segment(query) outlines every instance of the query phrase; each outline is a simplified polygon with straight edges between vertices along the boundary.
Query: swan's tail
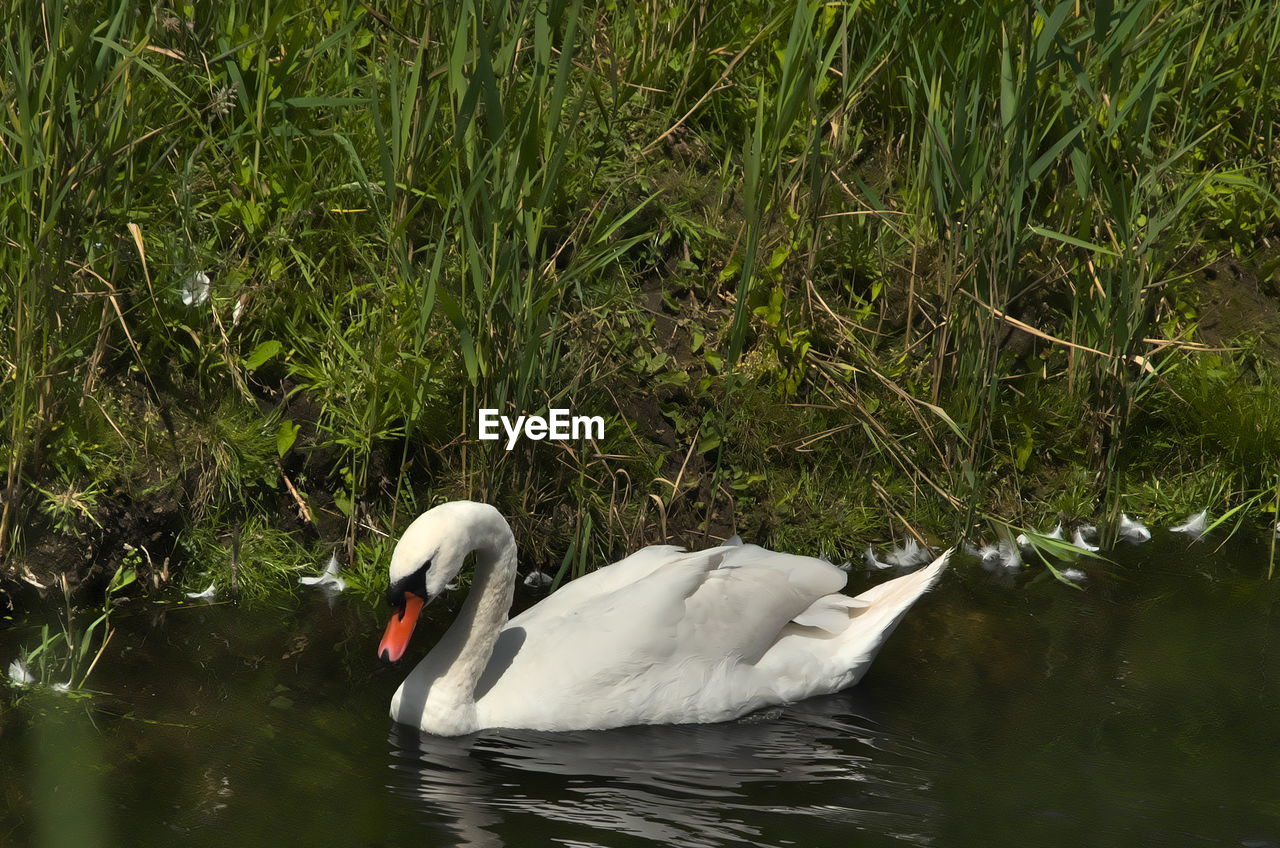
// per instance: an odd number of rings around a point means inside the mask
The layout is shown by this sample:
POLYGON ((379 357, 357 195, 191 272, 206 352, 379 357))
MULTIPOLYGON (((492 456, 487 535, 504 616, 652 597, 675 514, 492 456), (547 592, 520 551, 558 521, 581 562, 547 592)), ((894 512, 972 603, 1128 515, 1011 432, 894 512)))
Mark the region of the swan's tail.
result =
POLYGON ((866 615, 877 612, 886 615, 891 615, 894 621, 913 604, 915 600, 935 585, 947 565, 954 548, 947 550, 925 567, 913 572, 877 585, 854 598, 860 605, 865 607, 861 615, 866 615))
POLYGON ((865 673, 880 648, 915 601, 937 582, 945 568, 952 550, 948 550, 926 567, 880 584, 855 597, 838 594, 823 596, 784 629, 779 639, 754 666, 755 682, 773 693, 772 703, 792 701, 816 695, 835 692, 857 683, 865 673))
POLYGON ((929 565, 914 572, 882 583, 853 598, 852 617, 846 630, 841 636, 843 665, 849 670, 849 679, 842 686, 853 685, 861 678, 879 650, 905 614, 920 597, 936 584, 945 568, 954 549, 948 549, 929 565))

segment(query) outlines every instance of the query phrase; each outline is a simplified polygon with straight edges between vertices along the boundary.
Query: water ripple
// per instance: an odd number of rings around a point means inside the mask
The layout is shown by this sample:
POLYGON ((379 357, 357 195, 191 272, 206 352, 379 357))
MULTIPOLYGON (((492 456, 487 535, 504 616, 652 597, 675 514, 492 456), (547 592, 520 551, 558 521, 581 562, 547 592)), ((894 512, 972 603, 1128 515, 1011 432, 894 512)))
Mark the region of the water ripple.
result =
POLYGON ((564 845, 678 844, 698 848, 731 845, 818 844, 852 830, 878 835, 887 843, 930 845, 935 808, 928 800, 933 753, 909 736, 893 734, 859 712, 855 697, 839 695, 813 700, 787 710, 718 725, 644 727, 581 733, 493 732, 460 739, 441 739, 396 729, 392 734, 393 791, 414 803, 422 814, 455 834, 460 845, 500 845, 514 832, 525 838, 538 831, 564 845))

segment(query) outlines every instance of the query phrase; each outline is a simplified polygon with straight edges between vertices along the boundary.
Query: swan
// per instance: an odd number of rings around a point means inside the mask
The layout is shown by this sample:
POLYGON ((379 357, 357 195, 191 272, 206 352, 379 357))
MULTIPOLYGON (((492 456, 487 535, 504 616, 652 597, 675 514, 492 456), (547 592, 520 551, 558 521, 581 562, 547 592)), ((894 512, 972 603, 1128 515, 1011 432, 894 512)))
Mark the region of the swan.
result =
POLYGON ((457 576, 469 554, 476 554, 471 590, 452 626, 395 691, 389 710, 392 720, 440 736, 462 735, 489 728, 567 731, 649 724, 708 723, 732 719, 758 709, 840 690, 857 683, 888 636, 912 604, 940 578, 951 551, 921 570, 882 583, 855 598, 840 594, 847 574, 828 562, 737 543, 694 552, 667 545, 646 547, 616 563, 574 580, 508 621, 517 573, 515 539, 500 511, 482 503, 455 500, 426 511, 406 529, 390 557, 388 599, 394 610, 377 652, 385 660, 396 661, 404 654, 419 613, 457 576))

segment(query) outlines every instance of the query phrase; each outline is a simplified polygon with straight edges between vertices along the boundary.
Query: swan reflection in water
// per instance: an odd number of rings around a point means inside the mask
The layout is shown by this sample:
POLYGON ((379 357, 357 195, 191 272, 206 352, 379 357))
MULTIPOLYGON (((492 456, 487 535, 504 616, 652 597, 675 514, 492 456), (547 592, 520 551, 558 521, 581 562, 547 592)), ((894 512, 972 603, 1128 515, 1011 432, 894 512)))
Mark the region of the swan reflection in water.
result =
POLYGON ((878 835, 885 843, 932 844, 938 808, 929 800, 931 778, 940 757, 907 735, 881 727, 868 697, 854 690, 714 725, 641 726, 604 731, 565 732, 497 731, 452 738, 421 735, 414 729, 395 725, 390 736, 394 761, 391 790, 416 804, 427 823, 454 837, 452 844, 482 848, 512 844, 619 845, 660 843, 687 846, 848 844, 850 837, 878 835))

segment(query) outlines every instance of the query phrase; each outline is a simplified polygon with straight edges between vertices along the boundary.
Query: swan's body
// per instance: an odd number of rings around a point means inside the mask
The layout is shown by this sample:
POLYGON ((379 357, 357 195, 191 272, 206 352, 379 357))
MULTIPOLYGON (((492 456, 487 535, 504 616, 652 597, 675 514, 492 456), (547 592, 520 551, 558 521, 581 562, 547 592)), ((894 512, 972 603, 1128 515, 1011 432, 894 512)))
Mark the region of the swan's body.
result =
MULTIPOLYGON (((598 729, 641 724, 715 722, 734 718, 759 708, 834 692, 857 683, 889 634, 913 602, 936 582, 946 564, 947 554, 920 571, 883 583, 855 598, 840 594, 847 575, 835 566, 818 559, 769 551, 755 545, 729 545, 692 553, 670 546, 652 546, 571 582, 540 603, 507 621, 516 575, 516 546, 507 522, 490 506, 456 501, 426 512, 404 533, 391 562, 392 599, 436 594, 455 575, 468 551, 477 552, 472 589, 452 627, 395 692, 390 717, 434 734, 457 735, 494 727, 558 730, 598 729)), ((394 619, 381 650, 394 659, 402 649, 408 633, 394 619)))

